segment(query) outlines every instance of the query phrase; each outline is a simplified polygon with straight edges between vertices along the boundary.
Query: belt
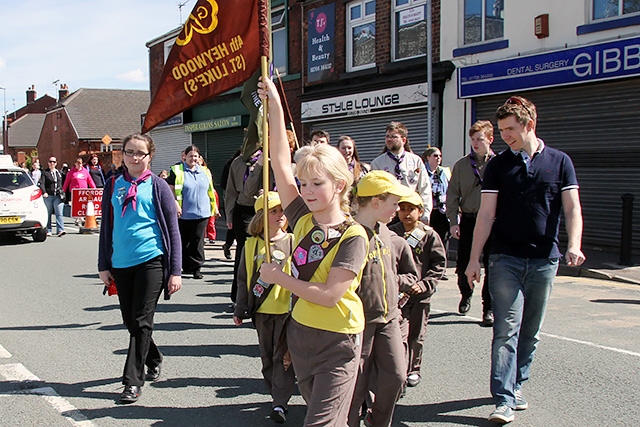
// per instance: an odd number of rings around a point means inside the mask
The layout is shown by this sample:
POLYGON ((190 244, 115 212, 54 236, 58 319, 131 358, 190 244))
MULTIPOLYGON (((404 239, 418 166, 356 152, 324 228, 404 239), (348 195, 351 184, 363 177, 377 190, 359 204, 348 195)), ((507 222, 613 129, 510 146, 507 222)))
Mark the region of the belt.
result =
POLYGON ((462 217, 471 218, 475 218, 477 217, 477 213, 464 213, 464 211, 461 215, 462 217))

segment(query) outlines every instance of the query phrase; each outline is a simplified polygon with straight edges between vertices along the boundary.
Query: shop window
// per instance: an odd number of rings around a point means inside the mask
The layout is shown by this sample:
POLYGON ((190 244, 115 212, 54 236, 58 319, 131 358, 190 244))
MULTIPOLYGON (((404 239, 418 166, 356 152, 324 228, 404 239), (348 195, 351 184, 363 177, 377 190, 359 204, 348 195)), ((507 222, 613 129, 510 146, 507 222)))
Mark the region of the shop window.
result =
POLYGON ((374 67, 375 63, 375 16, 376 4, 375 0, 353 1, 347 5, 347 66, 348 72, 374 67))
POLYGON ((464 0, 464 45, 485 42, 503 38, 504 34, 504 21, 503 17, 504 9, 504 0, 464 0))
POLYGON ((117 150, 122 150, 122 144, 118 143, 114 143, 106 144, 102 143, 100 151, 103 152, 109 152, 117 150))
POLYGON ((393 58, 397 61, 426 55, 427 39, 427 31, 426 0, 394 0, 393 7, 393 58))
POLYGON ((640 0, 592 0, 593 5, 592 6, 593 10, 592 17, 593 20, 598 20, 617 17, 640 12, 640 0))
POLYGON ((280 6, 278 7, 274 7, 271 12, 271 31, 272 61, 274 66, 282 77, 287 74, 287 45, 288 47, 287 39, 286 16, 286 10, 284 6, 280 6))

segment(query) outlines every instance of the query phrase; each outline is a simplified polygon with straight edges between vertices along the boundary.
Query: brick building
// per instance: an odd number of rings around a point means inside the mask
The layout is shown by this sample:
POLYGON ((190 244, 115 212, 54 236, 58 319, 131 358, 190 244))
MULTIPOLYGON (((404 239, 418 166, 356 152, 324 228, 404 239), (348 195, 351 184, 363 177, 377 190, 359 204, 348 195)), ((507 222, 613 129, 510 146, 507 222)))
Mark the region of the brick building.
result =
POLYGON ((36 98, 37 94, 34 85, 26 90, 26 105, 18 110, 7 114, 7 135, 3 137, 4 153, 12 156, 15 161, 23 162, 36 159, 29 159, 37 150, 37 144, 39 139, 47 108, 48 108, 56 103, 56 99, 46 94, 40 98, 36 98))

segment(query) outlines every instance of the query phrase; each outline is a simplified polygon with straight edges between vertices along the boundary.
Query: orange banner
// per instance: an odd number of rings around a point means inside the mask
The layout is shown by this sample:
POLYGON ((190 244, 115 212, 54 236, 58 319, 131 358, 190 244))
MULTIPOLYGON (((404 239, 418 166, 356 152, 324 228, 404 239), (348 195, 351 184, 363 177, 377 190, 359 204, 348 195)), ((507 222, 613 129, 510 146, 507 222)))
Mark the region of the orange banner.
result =
POLYGON ((153 97, 145 118, 142 131, 144 133, 174 116, 204 101, 242 84, 257 70, 260 64, 259 11, 258 0, 199 0, 186 21, 170 53, 163 70, 159 85, 153 97))

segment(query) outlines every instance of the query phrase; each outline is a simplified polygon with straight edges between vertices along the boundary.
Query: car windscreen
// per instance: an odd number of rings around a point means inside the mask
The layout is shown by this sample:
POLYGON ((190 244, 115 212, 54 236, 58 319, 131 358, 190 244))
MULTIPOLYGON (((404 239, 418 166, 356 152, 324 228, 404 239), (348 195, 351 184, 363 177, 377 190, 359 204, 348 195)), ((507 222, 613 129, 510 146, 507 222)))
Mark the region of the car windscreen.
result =
POLYGON ((29 176, 25 171, 19 171, 3 169, 0 169, 0 191, 4 190, 8 190, 12 191, 17 189, 26 188, 30 186, 34 185, 33 182, 29 176))

